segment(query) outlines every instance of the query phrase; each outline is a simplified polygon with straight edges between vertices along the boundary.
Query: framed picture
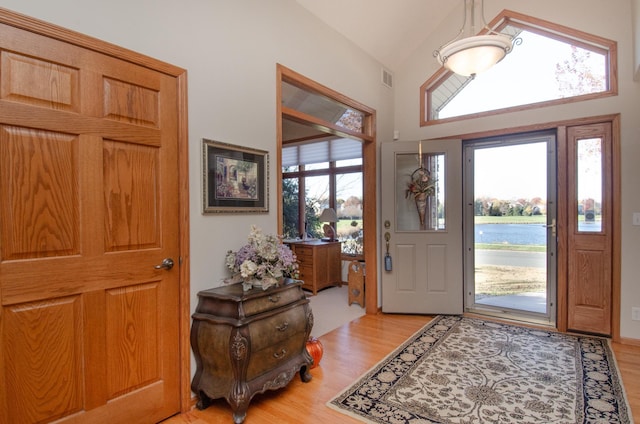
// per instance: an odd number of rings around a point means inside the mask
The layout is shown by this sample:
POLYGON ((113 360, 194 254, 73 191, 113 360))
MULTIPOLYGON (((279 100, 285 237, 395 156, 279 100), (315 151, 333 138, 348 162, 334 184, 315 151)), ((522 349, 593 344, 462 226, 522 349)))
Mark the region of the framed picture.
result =
POLYGON ((203 213, 268 212, 268 176, 269 170, 268 155, 266 151, 229 144, 211 140, 203 139, 203 213))

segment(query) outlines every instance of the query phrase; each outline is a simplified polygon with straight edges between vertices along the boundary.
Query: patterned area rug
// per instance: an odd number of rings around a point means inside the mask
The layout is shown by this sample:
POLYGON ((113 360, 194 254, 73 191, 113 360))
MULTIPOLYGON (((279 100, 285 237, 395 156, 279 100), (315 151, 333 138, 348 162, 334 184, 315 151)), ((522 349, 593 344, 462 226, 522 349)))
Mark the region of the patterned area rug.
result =
POLYGON ((458 424, 499 423, 504 424, 527 423, 633 423, 608 339, 563 334, 457 316, 438 316, 351 386, 326 404, 341 412, 370 423, 437 423, 458 424))

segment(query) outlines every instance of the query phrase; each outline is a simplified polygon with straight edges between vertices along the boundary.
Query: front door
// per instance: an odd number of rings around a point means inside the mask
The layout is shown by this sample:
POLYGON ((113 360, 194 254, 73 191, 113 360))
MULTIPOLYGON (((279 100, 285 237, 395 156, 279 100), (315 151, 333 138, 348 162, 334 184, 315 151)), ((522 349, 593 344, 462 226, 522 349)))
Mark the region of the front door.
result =
POLYGON ((464 202, 465 206, 465 310, 485 314, 524 320, 549 325, 556 325, 556 279, 557 259, 556 144, 555 132, 541 133, 509 136, 465 142, 464 152, 465 174, 464 202))
POLYGON ((421 142, 383 142, 381 159, 382 167, 382 258, 382 311, 391 313, 460 314, 463 309, 462 247, 461 140, 430 140, 421 142))
POLYGON ((174 77, 103 54, 1 23, 0 36, 0 358, 0 423, 74 422, 93 423, 156 422, 180 410, 179 318, 178 121, 178 87, 174 77), (162 266, 164 258, 173 259, 175 267, 162 266))

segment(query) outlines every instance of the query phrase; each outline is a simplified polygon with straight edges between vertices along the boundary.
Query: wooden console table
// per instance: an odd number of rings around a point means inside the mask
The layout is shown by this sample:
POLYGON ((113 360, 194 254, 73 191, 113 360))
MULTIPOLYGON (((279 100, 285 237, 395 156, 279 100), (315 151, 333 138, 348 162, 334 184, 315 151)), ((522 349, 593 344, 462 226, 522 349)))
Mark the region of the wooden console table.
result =
POLYGON ((317 294, 318 290, 329 286, 342 285, 341 254, 341 243, 338 241, 331 242, 327 241, 314 240, 312 241, 299 241, 287 243, 296 255, 299 263, 299 278, 304 281, 304 288, 312 291, 313 295, 317 294))
POLYGON ((313 325, 313 317, 309 302, 302 290, 302 281, 289 280, 280 286, 263 290, 257 287, 243 293, 241 283, 202 291, 198 293, 199 300, 196 312, 192 315, 191 344, 198 366, 190 387, 199 396, 198 409, 206 409, 214 399, 224 397, 232 408, 234 422, 238 424, 244 421, 249 404, 254 395, 286 386, 298 371, 303 382, 312 380, 309 371, 313 361, 305 347, 313 325))

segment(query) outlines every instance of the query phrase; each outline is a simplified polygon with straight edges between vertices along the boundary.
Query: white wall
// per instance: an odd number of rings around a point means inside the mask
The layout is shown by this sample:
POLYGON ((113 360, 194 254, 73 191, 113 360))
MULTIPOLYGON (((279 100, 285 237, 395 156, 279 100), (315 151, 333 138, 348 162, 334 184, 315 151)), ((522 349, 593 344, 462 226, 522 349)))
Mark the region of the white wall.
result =
POLYGON ((633 20, 633 27, 634 49, 634 59, 635 81, 640 81, 640 0, 632 0, 633 20))
POLYGON ((115 0, 2 0, 1 7, 74 30, 187 69, 188 73, 188 89, 191 235, 191 310, 196 308, 198 291, 220 285, 226 274, 223 257, 229 248, 235 250, 245 243, 252 223, 261 226, 266 233, 277 232, 276 166, 276 62, 377 110, 377 133, 391 140, 392 128, 392 91, 380 84, 381 65, 318 20, 293 0, 115 0), (201 138, 205 138, 267 150, 270 154, 270 197, 269 214, 202 215, 201 138))
POLYGON ((402 67, 394 70, 395 94, 380 84, 380 65, 315 18, 293 0, 113 0, 2 0, 2 7, 78 31, 188 69, 189 109, 192 310, 196 304, 196 292, 218 285, 225 274, 223 258, 227 249, 235 249, 244 243, 251 224, 257 224, 267 232, 276 232, 275 163, 275 64, 279 63, 377 110, 379 141, 392 140, 393 129, 399 129, 402 139, 415 140, 508 127, 620 112, 622 119, 622 337, 640 338, 640 322, 631 321, 631 306, 640 306, 640 262, 636 259, 640 246, 640 227, 631 227, 631 213, 640 209, 636 183, 640 178, 640 168, 636 163, 640 157, 640 84, 632 80, 635 68, 632 32, 632 1, 637 8, 638 0, 523 0, 492 0, 486 2, 486 17, 490 18, 505 8, 535 16, 618 41, 619 96, 610 98, 423 128, 419 127, 419 87, 437 68, 431 53, 443 42, 451 38, 460 25, 460 16, 455 12, 402 67), (201 141, 202 137, 262 149, 271 152, 271 184, 270 213, 205 216, 201 215, 201 141))
POLYGON ((618 69, 619 95, 614 97, 464 121, 419 128, 419 87, 437 70, 437 64, 432 55, 433 51, 444 42, 454 37, 460 24, 461 11, 455 12, 435 32, 400 69, 395 69, 395 125, 404 140, 415 140, 437 138, 483 131, 608 114, 621 113, 622 199, 622 274, 621 337, 640 339, 640 321, 631 321, 631 306, 640 307, 640 262, 637 255, 640 250, 640 227, 632 225, 632 212, 640 210, 640 198, 638 192, 640 149, 640 83, 634 81, 633 76, 635 69, 632 30, 633 15, 630 0, 534 0, 523 0, 516 2, 508 0, 492 0, 485 2, 485 16, 488 21, 504 9, 513 10, 617 41, 618 45, 618 69))

